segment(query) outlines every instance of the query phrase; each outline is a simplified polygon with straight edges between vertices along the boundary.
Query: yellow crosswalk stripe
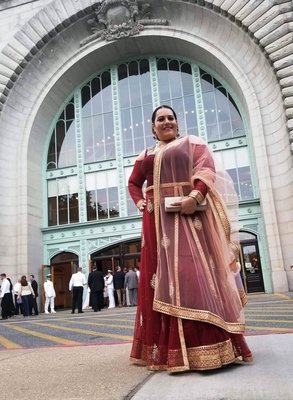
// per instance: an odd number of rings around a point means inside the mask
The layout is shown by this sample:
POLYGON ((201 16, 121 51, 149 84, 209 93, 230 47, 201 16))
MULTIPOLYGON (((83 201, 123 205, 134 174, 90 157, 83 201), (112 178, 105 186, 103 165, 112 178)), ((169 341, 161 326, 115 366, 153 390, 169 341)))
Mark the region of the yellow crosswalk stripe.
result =
POLYGON ((99 326, 110 327, 114 328, 118 328, 133 329, 134 327, 134 325, 127 325, 111 324, 95 322, 83 322, 80 320, 79 319, 77 323, 75 320, 59 319, 57 320, 60 321, 64 323, 72 323, 70 324, 78 323, 78 325, 84 325, 99 326))
POLYGON ((22 346, 17 344, 18 343, 13 342, 6 338, 2 336, 0 336, 0 345, 1 345, 7 349, 18 349, 22 348, 22 346))
POLYGON ((288 328, 266 327, 268 326, 263 327, 255 326, 247 326, 246 324, 246 331, 249 330, 253 330, 270 331, 276 331, 281 332, 279 331, 285 332, 289 332, 287 333, 293 332, 293 327, 292 329, 288 328))
POLYGON ((282 299, 291 300, 293 300, 292 297, 289 296, 281 293, 274 293, 274 295, 282 299))
POLYGON ((255 313, 249 314, 251 313, 245 313, 245 317, 247 318, 254 317, 252 318, 265 317, 287 317, 287 321, 289 321, 293 322, 293 313, 291 314, 280 314, 262 313, 255 313))
POLYGON ((6 329, 7 328, 18 331, 22 333, 37 337, 43 339, 54 342, 59 344, 68 345, 75 345, 80 344, 80 342, 68 340, 55 336, 39 332, 34 331, 26 328, 14 325, 6 325, 6 329))
POLYGON ((289 312, 287 313, 293 312, 293 307, 287 307, 289 308, 282 307, 278 307, 280 308, 260 308, 246 309, 243 311, 248 312, 264 312, 268 313, 275 312, 289 312))
POLYGON ((246 321, 255 322, 267 322, 278 323, 276 322, 283 323, 288 323, 292 324, 293 327, 293 321, 284 320, 270 319, 260 319, 246 318, 246 321))
MULTIPOLYGON (((108 317, 108 318, 106 317, 102 318, 104 317, 99 317, 95 320, 100 321, 106 321, 113 322, 111 321, 127 322, 135 324, 133 323, 135 323, 135 319, 128 319, 114 318, 108 317)), ((82 319, 78 319, 79 322, 82 319)), ((74 320, 73 318, 72 320, 74 320)))
POLYGON ((100 332, 75 328, 64 327, 52 324, 46 323, 41 323, 35 322, 34 325, 37 325, 47 327, 54 329, 58 329, 59 330, 73 332, 83 334, 98 336, 114 338, 114 339, 127 340, 132 340, 133 337, 128 335, 111 334, 109 333, 100 332))

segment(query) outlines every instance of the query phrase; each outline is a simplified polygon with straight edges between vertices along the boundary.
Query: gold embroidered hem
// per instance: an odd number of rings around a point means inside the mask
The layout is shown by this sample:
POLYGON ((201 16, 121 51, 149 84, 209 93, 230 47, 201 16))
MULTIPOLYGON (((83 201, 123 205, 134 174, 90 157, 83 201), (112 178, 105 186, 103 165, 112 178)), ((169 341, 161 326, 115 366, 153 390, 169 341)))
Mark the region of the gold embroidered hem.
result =
POLYGON ((208 311, 191 309, 177 306, 162 302, 158 300, 154 299, 153 304, 153 310, 162 313, 173 316, 178 318, 191 320, 205 322, 215 325, 231 333, 239 334, 243 334, 245 330, 245 326, 243 323, 233 322, 229 322, 225 321, 220 317, 208 311))
POLYGON ((169 350, 167 356, 167 365, 153 362, 152 357, 152 347, 145 349, 144 354, 148 353, 148 362, 147 360, 130 357, 130 362, 135 365, 146 366, 148 370, 158 371, 159 370, 166 370, 170 373, 176 373, 191 370, 195 370, 200 371, 220 368, 223 366, 233 363, 239 359, 236 357, 231 339, 216 344, 190 348, 186 348, 189 366, 187 368, 183 363, 183 355, 181 349, 169 350))

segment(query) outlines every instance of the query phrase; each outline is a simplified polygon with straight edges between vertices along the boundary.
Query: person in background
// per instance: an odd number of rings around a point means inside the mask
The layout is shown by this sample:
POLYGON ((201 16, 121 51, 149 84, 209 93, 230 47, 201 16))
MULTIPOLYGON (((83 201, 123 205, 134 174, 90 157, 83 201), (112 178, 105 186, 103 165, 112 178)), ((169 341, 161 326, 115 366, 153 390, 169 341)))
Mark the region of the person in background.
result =
POLYGON ((14 284, 13 288, 14 294, 15 312, 16 315, 23 314, 23 305, 21 301, 21 297, 20 299, 19 296, 21 286, 20 281, 21 283, 21 279, 17 279, 19 280, 14 284))
MULTIPOLYGON (((126 288, 124 284, 124 289, 125 294, 124 301, 123 305, 127 307, 129 307, 130 306, 129 293, 128 287, 127 286, 126 288)), ((128 271, 128 270, 125 266, 123 269, 124 279, 124 283, 125 281, 125 277, 128 271)))
POLYGON ((56 313, 55 308, 55 300, 56 294, 53 283, 51 280, 51 274, 48 274, 46 277, 46 282, 44 283, 45 299, 45 314, 49 314, 49 306, 50 308, 51 313, 56 313))
POLYGON ((136 306, 137 304, 137 299, 138 281, 138 277, 133 267, 131 267, 125 276, 125 288, 127 288, 129 292, 129 298, 130 306, 136 306))
POLYGON ((98 271, 96 266, 94 266, 88 277, 88 284, 90 291, 91 295, 92 307, 94 311, 95 312, 100 311, 103 307, 103 294, 105 283, 102 271, 98 271))
POLYGON ((2 282, 1 285, 0 295, 1 303, 1 310, 2 308, 1 314, 2 320, 7 320, 10 315, 10 283, 8 279, 7 278, 5 273, 2 273, 0 276, 2 282))
POLYGON ((151 116, 153 136, 156 142, 154 146, 146 149, 138 156, 128 182, 129 192, 138 209, 143 213, 139 287, 138 294, 138 303, 133 342, 130 359, 134 364, 144 365, 153 370, 166 370, 171 373, 192 370, 214 369, 235 362, 238 358, 247 362, 252 360, 252 355, 243 336, 245 329, 243 306, 246 300, 243 288, 237 285, 234 272, 239 251, 236 235, 239 230, 237 224, 238 197, 232 180, 226 171, 218 165, 207 144, 200 138, 192 135, 180 137, 176 113, 168 104, 156 108, 151 116), (170 200, 171 208, 168 204, 167 198, 178 197, 170 200))
POLYGON ((38 307, 37 303, 38 293, 38 284, 35 279, 33 273, 32 275, 31 273, 30 278, 31 285, 34 291, 35 295, 35 296, 31 298, 30 311, 30 315, 32 315, 32 311, 34 310, 34 315, 38 315, 38 307))
POLYGON ((114 288, 117 294, 118 304, 119 307, 122 307, 125 301, 124 296, 125 296, 124 283, 125 276, 120 266, 117 266, 116 271, 113 276, 114 288))
POLYGON ((134 270, 136 273, 139 281, 140 274, 140 271, 138 266, 136 266, 134 270))
POLYGON ((13 295, 13 285, 10 278, 7 278, 9 282, 10 286, 10 290, 9 303, 9 317, 13 317, 11 316, 15 315, 15 309, 13 295))
POLYGON ((112 271, 110 270, 108 270, 108 274, 106 276, 106 282, 109 299, 109 304, 108 308, 111 309, 111 308, 115 308, 114 289, 113 278, 112 271))
POLYGON ((18 299, 21 299, 23 306, 23 316, 25 317, 29 317, 31 299, 32 295, 34 297, 35 295, 31 285, 27 280, 25 275, 22 275, 20 283, 21 285, 18 297, 18 299))
POLYGON ((104 277, 104 290, 103 294, 104 300, 104 308, 107 307, 108 309, 109 303, 109 298, 107 284, 107 273, 104 277))
POLYGON ((76 308, 78 309, 78 313, 83 313, 82 308, 82 302, 84 286, 88 283, 85 276, 82 272, 82 268, 78 266, 77 273, 72 274, 69 284, 69 290, 72 291, 72 309, 71 313, 74 314, 76 308))

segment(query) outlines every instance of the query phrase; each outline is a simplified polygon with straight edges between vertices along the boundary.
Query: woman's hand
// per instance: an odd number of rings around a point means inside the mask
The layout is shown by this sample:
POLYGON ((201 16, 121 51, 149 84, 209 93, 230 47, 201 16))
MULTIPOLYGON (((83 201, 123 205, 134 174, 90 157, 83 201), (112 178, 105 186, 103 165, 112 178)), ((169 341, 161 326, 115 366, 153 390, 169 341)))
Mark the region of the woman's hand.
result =
POLYGON ((185 214, 188 215, 193 214, 196 210, 198 204, 196 200, 193 198, 188 198, 178 202, 172 204, 176 205, 180 205, 181 207, 181 214, 185 214))
POLYGON ((146 200, 144 199, 142 199, 138 201, 136 205, 137 207, 141 212, 145 210, 144 209, 146 205, 146 200))

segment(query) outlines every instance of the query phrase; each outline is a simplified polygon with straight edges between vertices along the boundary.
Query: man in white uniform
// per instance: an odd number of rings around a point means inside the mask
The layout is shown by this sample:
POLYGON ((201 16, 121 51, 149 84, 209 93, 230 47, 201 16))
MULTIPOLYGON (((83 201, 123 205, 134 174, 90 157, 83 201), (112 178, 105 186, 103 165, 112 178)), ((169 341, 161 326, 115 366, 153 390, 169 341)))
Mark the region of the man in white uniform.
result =
POLYGON ((47 280, 44 284, 45 298, 46 298, 45 303, 45 314, 49 314, 49 305, 50 307, 51 313, 56 313, 55 309, 54 308, 54 300, 56 296, 56 295, 53 283, 51 280, 51 274, 48 274, 46 278, 47 278, 47 280))

